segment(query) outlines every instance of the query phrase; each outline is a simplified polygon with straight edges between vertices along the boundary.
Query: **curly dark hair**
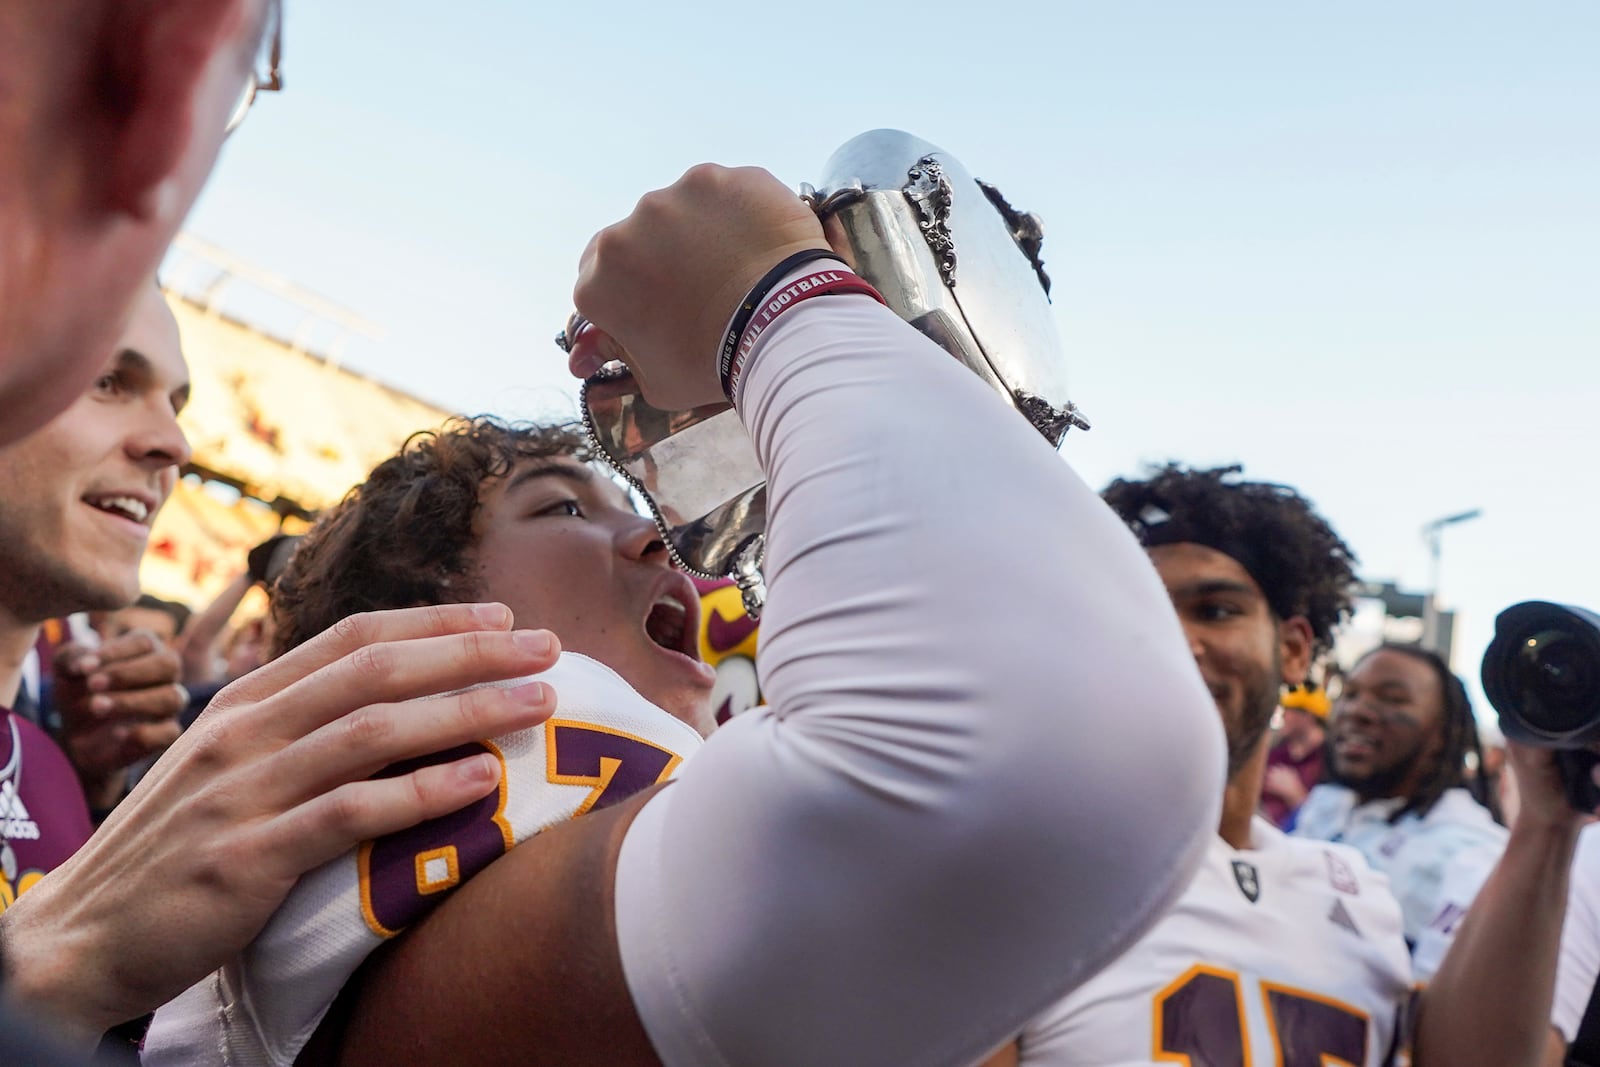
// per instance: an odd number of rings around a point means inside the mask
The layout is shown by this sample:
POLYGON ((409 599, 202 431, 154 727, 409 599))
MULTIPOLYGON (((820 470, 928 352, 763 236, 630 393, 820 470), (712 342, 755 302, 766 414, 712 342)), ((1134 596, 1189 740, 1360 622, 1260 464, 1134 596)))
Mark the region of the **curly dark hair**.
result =
POLYGON ((508 423, 489 416, 452 419, 439 430, 413 434, 396 454, 381 463, 337 505, 324 513, 306 535, 273 588, 274 657, 299 645, 346 617, 359 612, 471 600, 478 582, 472 571, 471 554, 477 540, 476 521, 483 483, 506 474, 520 460, 569 455, 585 463, 593 458, 581 428, 572 424, 537 425, 508 423))
MULTIPOLYGON (((1421 778, 1415 790, 1387 820, 1395 825, 1407 814, 1426 815, 1448 789, 1462 786, 1500 823, 1504 823, 1493 781, 1482 771, 1484 760, 1475 715, 1465 685, 1439 654, 1416 644, 1386 642, 1362 655, 1358 664, 1376 653, 1386 651, 1404 655, 1426 664, 1437 678, 1442 696, 1440 723, 1442 744, 1438 756, 1421 778), (1468 752, 1472 755, 1479 773, 1468 777, 1468 752)), ((1332 744, 1331 732, 1327 744, 1332 744)))
POLYGON ((1350 613, 1356 558, 1345 543, 1302 495, 1286 485, 1238 480, 1242 467, 1235 465, 1206 469, 1187 469, 1171 462, 1151 469, 1143 480, 1115 479, 1102 491, 1102 497, 1147 546, 1183 540, 1205 544, 1236 558, 1256 582, 1278 620, 1302 616, 1309 622, 1316 654, 1329 650, 1335 627, 1350 613))

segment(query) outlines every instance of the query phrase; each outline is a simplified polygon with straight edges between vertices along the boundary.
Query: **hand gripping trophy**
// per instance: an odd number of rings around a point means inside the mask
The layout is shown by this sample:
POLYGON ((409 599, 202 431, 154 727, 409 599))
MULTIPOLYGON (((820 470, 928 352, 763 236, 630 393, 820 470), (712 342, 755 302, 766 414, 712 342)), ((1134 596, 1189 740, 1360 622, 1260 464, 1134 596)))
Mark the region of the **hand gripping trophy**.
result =
MULTIPOLYGON (((828 160, 820 186, 802 185, 801 195, 820 216, 831 245, 882 295, 889 307, 984 379, 1057 448, 1069 428, 1089 426, 1067 397, 1066 362, 1049 304, 1049 282, 1041 260, 1042 226, 1037 216, 1015 210, 993 185, 974 179, 950 154, 905 132, 884 129, 864 133, 847 142, 828 160)), ((701 579, 734 578, 752 617, 758 615, 764 595, 760 571, 766 515, 765 481, 744 428, 728 403, 673 412, 646 403, 630 371, 617 361, 585 381, 579 397, 590 442, 648 503, 675 564, 701 579)), ((575 317, 556 342, 565 349, 588 324, 575 317)))

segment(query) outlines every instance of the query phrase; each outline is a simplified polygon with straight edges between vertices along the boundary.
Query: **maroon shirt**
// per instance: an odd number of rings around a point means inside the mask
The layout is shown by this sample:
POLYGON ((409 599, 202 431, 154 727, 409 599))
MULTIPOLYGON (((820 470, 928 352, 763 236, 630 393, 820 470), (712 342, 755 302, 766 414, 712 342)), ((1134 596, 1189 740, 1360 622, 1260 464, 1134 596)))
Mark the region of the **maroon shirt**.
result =
MULTIPOLYGON (((1277 765, 1287 766, 1296 772, 1307 792, 1321 780, 1324 752, 1321 746, 1314 748, 1305 758, 1298 760, 1293 758, 1286 743, 1281 743, 1270 748, 1267 760, 1268 770, 1277 765)), ((1261 807, 1262 814, 1281 829, 1287 829, 1291 817, 1297 809, 1289 807, 1281 798, 1263 792, 1261 807)))
POLYGON ((7 779, 0 781, 0 834, 16 856, 15 878, 7 880, 0 871, 0 911, 47 872, 60 865, 87 841, 93 830, 87 805, 75 770, 51 738, 32 723, 0 707, 0 771, 12 766, 14 725, 22 756, 7 779))

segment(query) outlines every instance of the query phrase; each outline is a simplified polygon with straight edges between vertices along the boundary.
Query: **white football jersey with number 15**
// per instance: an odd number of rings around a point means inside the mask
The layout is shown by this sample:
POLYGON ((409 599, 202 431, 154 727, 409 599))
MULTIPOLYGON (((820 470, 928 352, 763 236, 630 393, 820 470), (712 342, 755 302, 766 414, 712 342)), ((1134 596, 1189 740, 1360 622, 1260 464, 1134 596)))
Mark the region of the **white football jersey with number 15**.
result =
MULTIPOLYGON (((556 689, 559 710, 542 726, 438 754, 426 762, 443 762, 484 750, 496 755, 504 767, 501 790, 458 812, 368 843, 304 876, 261 934, 242 955, 161 1009, 151 1027, 141 1059, 145 1067, 186 1067, 215 1064, 285 1067, 292 1064, 351 975, 374 949, 436 907, 452 890, 522 840, 585 812, 607 807, 675 774, 702 741, 694 730, 644 699, 610 669, 584 656, 566 652, 552 669, 538 676, 556 689)), ((400 773, 423 763, 413 760, 383 773, 400 773)))
POLYGON ((1103 1067, 1178 1063, 1196 1067, 1383 1067, 1393 1050, 1398 1016, 1410 993, 1410 971, 1399 908, 1383 876, 1371 870, 1353 848, 1289 838, 1258 817, 1252 825, 1252 849, 1235 851, 1218 837, 1190 888, 1148 934, 1108 968, 1033 1021, 1021 1037, 1021 1063, 1043 1067, 1103 1067))

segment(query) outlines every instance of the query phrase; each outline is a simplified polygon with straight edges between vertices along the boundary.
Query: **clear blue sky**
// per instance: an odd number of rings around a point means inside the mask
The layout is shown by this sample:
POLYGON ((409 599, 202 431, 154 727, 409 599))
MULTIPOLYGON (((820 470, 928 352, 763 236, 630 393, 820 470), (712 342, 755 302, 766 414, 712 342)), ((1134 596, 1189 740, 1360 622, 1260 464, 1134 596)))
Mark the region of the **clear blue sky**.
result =
POLYGON ((284 93, 260 99, 191 221, 191 231, 382 323, 386 339, 352 345, 347 363, 447 406, 527 416, 570 412, 572 391, 550 339, 566 318, 575 263, 590 233, 627 213, 638 195, 703 160, 764 165, 792 185, 812 177, 839 142, 876 125, 906 128, 947 149, 1047 222, 1046 256, 1081 403, 1097 427, 1062 451, 1092 485, 1168 456, 1197 464, 1243 460, 1250 475, 1293 483, 1313 498, 1362 557, 1364 576, 1421 587, 1428 577, 1422 523, 1473 506, 1485 517, 1447 533, 1442 595, 1462 613, 1456 666, 1473 677, 1497 610, 1529 596, 1600 603, 1592 546, 1600 527, 1594 464, 1600 449, 1600 3, 1571 2, 1115 3, 599 4, 288 0, 284 93))

